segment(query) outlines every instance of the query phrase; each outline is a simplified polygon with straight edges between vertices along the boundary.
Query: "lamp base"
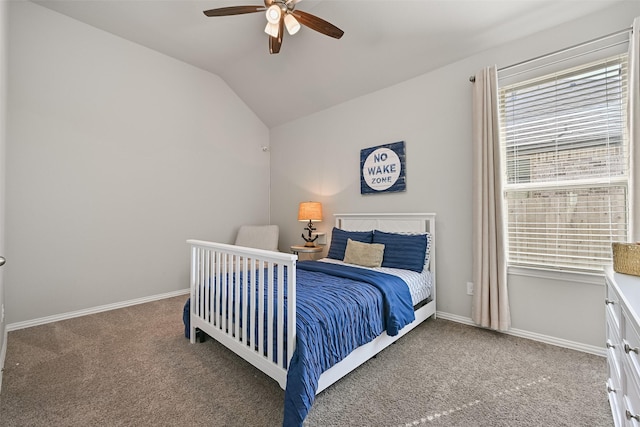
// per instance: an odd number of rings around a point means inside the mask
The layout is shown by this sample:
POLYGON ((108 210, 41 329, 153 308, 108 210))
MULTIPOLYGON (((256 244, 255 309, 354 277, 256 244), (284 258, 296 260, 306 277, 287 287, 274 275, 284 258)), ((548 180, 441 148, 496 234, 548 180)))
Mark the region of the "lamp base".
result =
POLYGON ((319 238, 317 234, 315 237, 312 237, 312 231, 315 231, 316 229, 313 225, 312 221, 310 219, 309 222, 306 228, 304 229, 308 231, 308 237, 305 237, 304 232, 301 236, 305 241, 304 247, 316 248, 314 241, 319 238))

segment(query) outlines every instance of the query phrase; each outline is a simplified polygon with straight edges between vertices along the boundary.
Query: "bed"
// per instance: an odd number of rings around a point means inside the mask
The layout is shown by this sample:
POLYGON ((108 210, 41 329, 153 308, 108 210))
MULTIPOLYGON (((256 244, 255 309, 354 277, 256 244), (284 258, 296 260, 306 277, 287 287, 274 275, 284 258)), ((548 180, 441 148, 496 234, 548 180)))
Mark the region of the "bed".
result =
POLYGON ((435 214, 412 213, 408 214, 336 214, 328 258, 317 261, 298 261, 296 255, 197 240, 188 240, 191 250, 190 341, 195 344, 198 330, 215 339, 275 380, 285 392, 284 426, 301 425, 316 395, 365 362, 421 323, 436 313, 435 228, 435 214), (357 248, 380 255, 380 249, 385 257, 381 267, 373 268, 352 264, 357 248), (415 241, 420 246, 424 240, 426 244, 421 261, 412 248, 415 241), (392 259, 393 249, 402 251, 402 256, 392 259), (416 268, 418 260, 425 265, 416 268))

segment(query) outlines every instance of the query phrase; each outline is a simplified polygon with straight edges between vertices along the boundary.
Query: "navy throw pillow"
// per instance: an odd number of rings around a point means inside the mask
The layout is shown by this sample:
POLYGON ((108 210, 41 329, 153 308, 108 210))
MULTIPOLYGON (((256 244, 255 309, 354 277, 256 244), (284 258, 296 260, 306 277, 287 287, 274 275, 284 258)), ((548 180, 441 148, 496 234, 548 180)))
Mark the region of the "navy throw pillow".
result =
POLYGON ((373 237, 373 243, 380 243, 385 245, 382 267, 389 267, 410 270, 418 272, 422 272, 425 262, 427 243, 427 238, 426 234, 410 235, 383 232, 375 229, 373 237))
POLYGON ((355 241, 366 243, 372 243, 373 235, 373 231, 347 231, 334 227, 332 231, 331 244, 327 256, 329 258, 340 260, 344 260, 344 257, 348 239, 351 239, 355 241))

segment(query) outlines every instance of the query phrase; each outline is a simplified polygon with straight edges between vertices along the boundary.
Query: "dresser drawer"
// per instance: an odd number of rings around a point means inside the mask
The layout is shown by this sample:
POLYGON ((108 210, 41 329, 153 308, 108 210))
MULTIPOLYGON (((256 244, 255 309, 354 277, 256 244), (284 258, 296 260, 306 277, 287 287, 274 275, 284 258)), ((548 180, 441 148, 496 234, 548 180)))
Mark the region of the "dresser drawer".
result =
POLYGON ((623 366, 621 362, 617 360, 613 357, 609 357, 607 360, 608 376, 611 382, 610 386, 617 390, 621 389, 622 384, 621 382, 623 366))
MULTIPOLYGON (((609 378, 614 382, 611 386, 617 389, 621 388, 620 378, 622 374, 622 364, 623 346, 622 341, 617 330, 613 329, 609 319, 607 319, 606 330, 607 336, 606 342, 607 360, 609 372, 609 378)), ((607 313, 607 318, 610 316, 607 313)))
POLYGON ((627 392, 623 397, 623 404, 621 416, 624 418, 625 425, 629 426, 640 427, 640 392, 636 383, 636 382, 629 378, 626 380, 627 384, 625 386, 627 392))
POLYGON ((622 414, 624 413, 624 409, 622 406, 622 401, 623 395, 620 386, 613 385, 612 379, 609 379, 606 384, 607 384, 607 390, 608 398, 610 405, 615 426, 619 426, 623 425, 622 414))
POLYGON ((626 308, 623 308, 622 313, 622 352, 620 353, 622 360, 628 363, 632 373, 635 373, 636 380, 640 380, 640 334, 638 331, 637 326, 633 322, 633 317, 628 313, 626 308))
MULTIPOLYGON (((606 383, 607 393, 608 393, 610 402, 612 406, 618 406, 620 402, 620 400, 624 394, 623 384, 622 386, 623 377, 621 376, 616 377, 611 375, 606 383), (615 404, 611 399, 615 400, 615 404)), ((610 373, 619 369, 622 369, 622 366, 612 366, 609 362, 608 367, 610 373)))
POLYGON ((620 328, 621 316, 621 299, 614 286, 610 282, 608 276, 606 279, 606 293, 605 298, 606 312, 610 317, 613 322, 613 328, 617 330, 621 329, 620 328))

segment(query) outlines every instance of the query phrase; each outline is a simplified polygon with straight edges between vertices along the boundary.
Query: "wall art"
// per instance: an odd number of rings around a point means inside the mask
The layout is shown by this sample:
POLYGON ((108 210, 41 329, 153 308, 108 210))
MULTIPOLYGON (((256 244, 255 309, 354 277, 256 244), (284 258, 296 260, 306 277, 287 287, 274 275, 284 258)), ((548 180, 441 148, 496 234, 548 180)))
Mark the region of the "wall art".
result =
POLYGON ((394 192, 401 192, 406 190, 406 184, 405 173, 406 169, 405 162, 406 158, 405 151, 405 141, 398 142, 362 149, 360 155, 361 194, 370 194, 394 192))

